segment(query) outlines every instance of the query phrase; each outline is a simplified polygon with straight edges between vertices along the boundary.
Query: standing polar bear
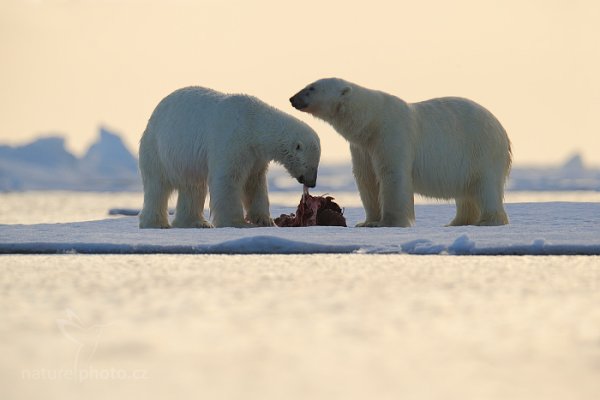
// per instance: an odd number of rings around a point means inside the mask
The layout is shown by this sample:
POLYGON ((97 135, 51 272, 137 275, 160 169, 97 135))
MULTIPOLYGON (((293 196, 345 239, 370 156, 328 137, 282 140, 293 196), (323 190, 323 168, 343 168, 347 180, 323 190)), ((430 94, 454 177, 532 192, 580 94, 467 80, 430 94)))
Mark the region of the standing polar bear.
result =
POLYGON ((510 142, 505 131, 497 119, 486 109, 470 100, 452 97, 434 99, 412 104, 384 92, 368 89, 337 78, 328 78, 312 83, 290 98, 292 106, 330 123, 350 144, 354 175, 366 213, 366 220, 356 226, 374 227, 389 226, 409 227, 414 223, 414 192, 433 198, 455 199, 457 207, 456 215, 449 225, 498 225, 509 224, 503 205, 504 186, 511 166, 511 153, 510 142))
POLYGON ((320 142, 315 132, 303 122, 266 104, 254 97, 235 94, 227 95, 206 88, 190 87, 175 91, 160 102, 152 114, 140 142, 139 162, 144 188, 144 203, 139 222, 140 228, 168 228, 167 204, 172 191, 179 190, 173 226, 185 228, 272 226, 273 222, 270 217, 266 175, 269 162, 274 161, 282 164, 295 179, 309 187, 315 187, 320 156, 320 142), (207 188, 210 192, 210 205, 212 224, 205 219, 203 212, 207 188))

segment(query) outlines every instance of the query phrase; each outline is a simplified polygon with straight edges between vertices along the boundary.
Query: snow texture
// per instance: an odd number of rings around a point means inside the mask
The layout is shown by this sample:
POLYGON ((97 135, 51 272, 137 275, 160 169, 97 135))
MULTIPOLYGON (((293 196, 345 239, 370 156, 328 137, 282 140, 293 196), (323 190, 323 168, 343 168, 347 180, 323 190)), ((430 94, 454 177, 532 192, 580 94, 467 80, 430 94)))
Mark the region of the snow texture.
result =
MULTIPOLYGON (((546 203, 519 203, 507 204, 507 211, 511 220, 509 225, 497 227, 445 227, 454 214, 454 205, 441 204, 416 206, 417 222, 414 228, 356 228, 336 227, 268 228, 238 229, 234 228, 198 229, 139 230, 137 217, 133 216, 96 221, 56 224, 12 225, 0 225, 0 253, 44 254, 63 253, 147 254, 151 253, 194 254, 278 254, 345 253, 387 254, 392 253, 470 255, 600 255, 600 203, 575 203, 551 202, 546 203)), ((365 217, 362 208, 351 208, 344 211, 349 226, 353 226, 365 217)), ((279 207, 271 211, 274 216, 291 211, 279 207)))

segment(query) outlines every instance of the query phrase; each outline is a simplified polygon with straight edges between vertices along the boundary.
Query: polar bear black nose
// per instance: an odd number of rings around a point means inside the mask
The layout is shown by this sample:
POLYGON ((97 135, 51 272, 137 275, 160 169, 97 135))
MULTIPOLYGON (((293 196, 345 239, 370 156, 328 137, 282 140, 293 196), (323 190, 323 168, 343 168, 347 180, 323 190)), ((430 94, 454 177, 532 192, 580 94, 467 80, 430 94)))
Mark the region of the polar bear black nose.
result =
POLYGON ((314 188, 316 185, 316 178, 317 180, 316 173, 313 177, 313 175, 309 175, 307 179, 305 176, 306 175, 301 175, 301 176, 297 178, 298 182, 302 184, 307 187, 314 188))
POLYGON ((306 102, 305 102, 299 98, 298 94, 295 95, 289 99, 292 106, 297 109, 300 110, 301 110, 307 107, 307 106, 306 102))

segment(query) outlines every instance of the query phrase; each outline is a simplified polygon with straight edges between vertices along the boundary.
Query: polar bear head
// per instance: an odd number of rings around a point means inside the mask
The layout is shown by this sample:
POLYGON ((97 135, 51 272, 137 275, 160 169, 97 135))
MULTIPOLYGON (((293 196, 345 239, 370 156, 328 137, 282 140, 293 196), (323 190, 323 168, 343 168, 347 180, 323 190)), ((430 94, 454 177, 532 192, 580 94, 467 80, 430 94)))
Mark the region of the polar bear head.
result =
POLYGON ((325 78, 314 82, 308 85, 290 98, 291 105, 297 109, 311 114, 326 121, 330 121, 338 114, 348 100, 349 96, 352 91, 352 84, 339 78, 325 78))
POLYGON ((312 128, 297 119, 293 129, 287 129, 282 136, 286 139, 281 144, 279 162, 285 167, 292 177, 296 178, 298 182, 308 187, 315 187, 316 185, 318 166, 320 158, 320 142, 319 138, 312 128))

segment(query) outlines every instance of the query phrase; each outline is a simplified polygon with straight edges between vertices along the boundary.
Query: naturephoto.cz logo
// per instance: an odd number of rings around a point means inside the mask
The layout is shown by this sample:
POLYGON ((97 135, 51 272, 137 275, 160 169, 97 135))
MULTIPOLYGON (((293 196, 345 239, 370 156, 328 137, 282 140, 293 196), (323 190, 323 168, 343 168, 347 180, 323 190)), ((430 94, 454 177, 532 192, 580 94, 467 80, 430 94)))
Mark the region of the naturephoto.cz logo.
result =
POLYGON ((148 379, 148 371, 144 369, 133 369, 129 370, 120 368, 97 368, 92 365, 92 360, 98 348, 102 335, 106 328, 110 327, 111 323, 85 325, 77 314, 72 309, 66 309, 64 317, 56 319, 57 326, 62 336, 74 344, 74 356, 72 368, 47 368, 25 369, 21 371, 21 378, 27 380, 73 380, 81 382, 89 380, 141 380, 148 379))

